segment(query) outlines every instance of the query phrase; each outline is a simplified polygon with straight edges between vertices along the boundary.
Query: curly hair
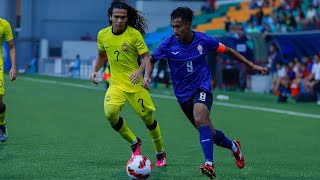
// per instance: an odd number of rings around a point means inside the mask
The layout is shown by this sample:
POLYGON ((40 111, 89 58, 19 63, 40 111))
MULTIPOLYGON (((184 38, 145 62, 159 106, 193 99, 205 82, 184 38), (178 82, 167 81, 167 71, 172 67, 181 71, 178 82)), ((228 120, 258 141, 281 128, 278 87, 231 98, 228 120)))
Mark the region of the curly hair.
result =
MULTIPOLYGON (((146 29, 148 28, 147 24, 147 20, 143 17, 142 13, 129 5, 128 5, 126 1, 122 0, 115 0, 111 3, 111 7, 108 10, 108 16, 112 16, 113 10, 114 9, 116 8, 123 9, 127 10, 127 15, 128 19, 127 24, 128 25, 136 29, 143 35, 147 34, 146 33, 146 29)), ((109 24, 111 25, 112 24, 111 20, 109 20, 109 24)))

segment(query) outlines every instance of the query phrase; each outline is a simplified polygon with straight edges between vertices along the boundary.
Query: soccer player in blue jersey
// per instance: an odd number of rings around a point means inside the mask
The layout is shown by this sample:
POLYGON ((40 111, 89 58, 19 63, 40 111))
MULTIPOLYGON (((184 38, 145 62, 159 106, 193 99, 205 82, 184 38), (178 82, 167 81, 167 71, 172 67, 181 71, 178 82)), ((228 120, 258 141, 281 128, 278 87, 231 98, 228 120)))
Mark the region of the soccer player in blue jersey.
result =
POLYGON ((151 83, 150 76, 154 67, 154 63, 158 60, 168 59, 168 63, 170 68, 174 87, 174 92, 183 111, 190 121, 199 132, 200 136, 200 141, 205 159, 205 164, 200 166, 200 169, 203 174, 211 178, 216 176, 214 169, 213 146, 215 144, 230 149, 235 159, 236 164, 240 169, 244 167, 244 158, 241 151, 240 141, 236 140, 231 140, 225 136, 223 132, 214 128, 209 116, 213 100, 210 82, 211 75, 206 62, 205 55, 210 49, 219 53, 224 53, 245 64, 262 75, 267 74, 267 69, 260 66, 256 65, 234 50, 222 44, 215 39, 200 32, 196 32, 191 30, 192 21, 194 14, 192 10, 187 7, 179 7, 171 13, 171 24, 173 28, 174 34, 164 40, 154 52, 147 63, 145 77, 143 86, 148 89, 151 83))

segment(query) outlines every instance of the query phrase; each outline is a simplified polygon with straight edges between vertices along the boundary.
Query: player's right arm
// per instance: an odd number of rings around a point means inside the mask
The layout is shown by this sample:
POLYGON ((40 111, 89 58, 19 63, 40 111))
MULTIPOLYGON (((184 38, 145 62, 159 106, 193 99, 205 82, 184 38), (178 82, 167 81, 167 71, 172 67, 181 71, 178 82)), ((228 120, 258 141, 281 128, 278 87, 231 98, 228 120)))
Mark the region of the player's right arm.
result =
POLYGON ((163 47, 166 46, 167 41, 168 39, 164 40, 159 46, 152 54, 148 60, 147 58, 147 62, 145 70, 145 74, 144 78, 143 87, 148 90, 151 82, 151 74, 154 68, 154 64, 158 61, 156 60, 167 59, 167 55, 163 47))
POLYGON ((13 38, 12 29, 9 23, 5 19, 4 24, 4 32, 3 36, 7 42, 10 50, 10 55, 11 63, 12 65, 10 70, 9 73, 11 77, 11 81, 15 80, 17 75, 16 66, 16 51, 14 42, 13 38))
POLYGON ((11 68, 9 72, 10 78, 11 76, 11 81, 14 81, 15 80, 17 76, 16 63, 16 50, 13 39, 7 42, 10 50, 10 54, 11 64, 12 64, 11 68))
POLYGON ((146 65, 145 74, 143 85, 143 86, 145 89, 149 89, 149 88, 151 81, 151 74, 154 68, 154 65, 156 61, 151 55, 150 57, 147 61, 146 65))
POLYGON ((107 56, 106 51, 100 50, 100 48, 98 51, 98 55, 96 59, 96 61, 93 72, 92 72, 90 77, 91 81, 95 84, 98 84, 98 82, 96 78, 100 76, 98 76, 98 71, 101 69, 105 62, 107 56))

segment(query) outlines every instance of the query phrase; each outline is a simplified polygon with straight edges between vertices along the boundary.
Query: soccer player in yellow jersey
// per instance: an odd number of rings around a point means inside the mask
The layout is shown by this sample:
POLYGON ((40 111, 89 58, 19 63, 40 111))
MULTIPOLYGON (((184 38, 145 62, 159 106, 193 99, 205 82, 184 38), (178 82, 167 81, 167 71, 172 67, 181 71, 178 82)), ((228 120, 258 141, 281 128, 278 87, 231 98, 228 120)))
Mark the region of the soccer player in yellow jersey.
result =
POLYGON ((145 68, 146 61, 150 56, 142 35, 145 31, 146 25, 144 17, 135 9, 122 1, 114 1, 108 10, 109 22, 112 25, 103 29, 99 32, 97 37, 98 53, 96 64, 90 78, 93 83, 98 84, 97 78, 99 69, 103 66, 107 55, 111 70, 110 85, 105 95, 104 104, 104 111, 107 119, 115 130, 127 141, 132 144, 132 156, 136 155, 140 155, 141 140, 134 135, 123 118, 119 116, 119 112, 123 107, 127 100, 134 110, 142 119, 147 128, 152 139, 156 154, 156 166, 166 166, 166 155, 162 144, 162 140, 159 123, 155 120, 154 115, 155 107, 147 90, 142 87, 143 78, 142 74, 145 68), (139 55, 144 59, 139 68, 138 61, 139 55))
POLYGON ((6 106, 3 101, 3 97, 5 93, 4 84, 4 66, 2 56, 2 45, 5 39, 7 42, 10 50, 10 54, 11 62, 12 66, 9 72, 9 73, 11 77, 11 81, 15 80, 17 75, 16 66, 16 52, 14 43, 13 38, 12 30, 10 24, 5 20, 0 18, 0 141, 4 143, 7 139, 7 134, 5 118, 5 114, 6 106))

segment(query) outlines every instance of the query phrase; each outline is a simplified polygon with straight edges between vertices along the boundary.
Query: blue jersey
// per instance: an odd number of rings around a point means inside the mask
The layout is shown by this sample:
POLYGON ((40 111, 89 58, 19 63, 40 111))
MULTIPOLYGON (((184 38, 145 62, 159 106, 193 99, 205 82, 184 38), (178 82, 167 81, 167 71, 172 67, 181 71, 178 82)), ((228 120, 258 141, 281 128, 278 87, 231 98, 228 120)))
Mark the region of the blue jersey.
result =
POLYGON ((208 68, 205 57, 206 53, 210 50, 220 52, 224 52, 225 46, 217 41, 215 38, 210 37, 203 33, 199 32, 193 32, 194 36, 192 42, 187 45, 180 43, 177 38, 173 35, 164 40, 154 52, 153 51, 152 57, 156 60, 168 59, 168 63, 171 71, 172 81, 173 79, 174 92, 180 104, 186 101, 196 92, 201 89, 206 92, 211 93, 211 86, 210 82, 211 78, 211 73, 208 68))

